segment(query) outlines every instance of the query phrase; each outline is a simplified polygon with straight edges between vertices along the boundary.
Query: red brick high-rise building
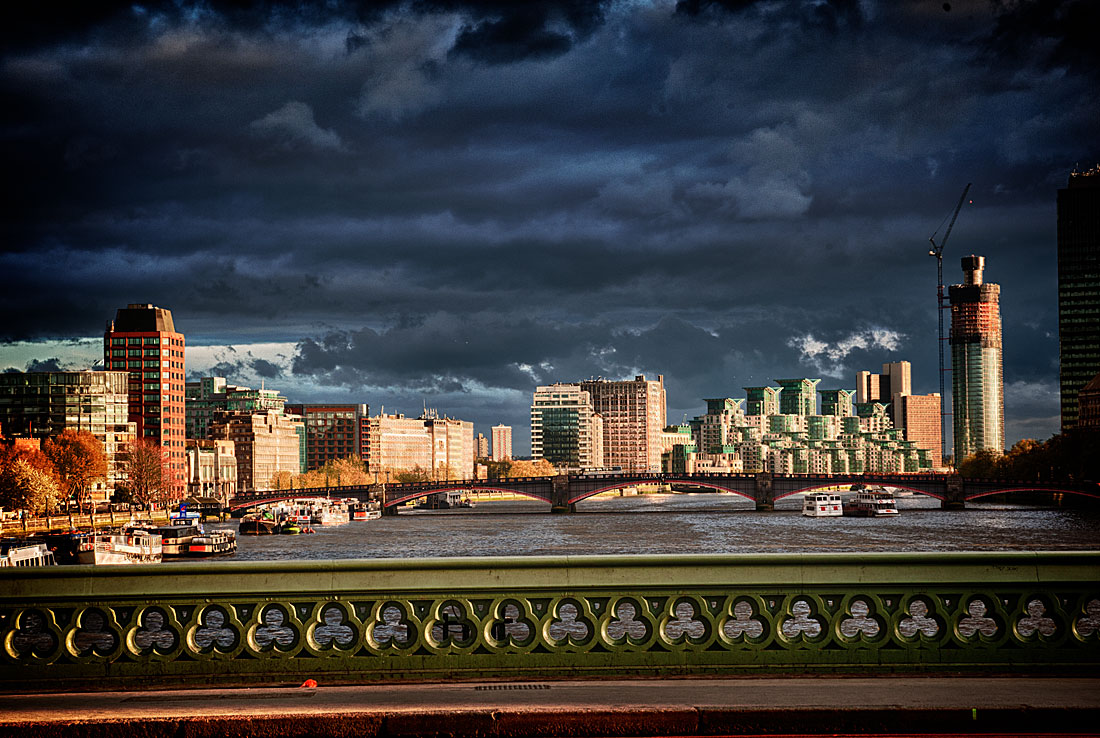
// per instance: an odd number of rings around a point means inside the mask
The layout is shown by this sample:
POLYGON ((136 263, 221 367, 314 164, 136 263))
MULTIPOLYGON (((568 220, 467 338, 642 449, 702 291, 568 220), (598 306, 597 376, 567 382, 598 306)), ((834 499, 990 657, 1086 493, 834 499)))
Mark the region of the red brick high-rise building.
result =
POLYGON ((182 498, 186 485, 186 471, 184 391, 184 336, 175 330, 171 311, 148 304, 131 304, 117 312, 114 320, 107 323, 104 339, 104 369, 128 372, 129 421, 136 423, 136 436, 162 446, 168 454, 175 492, 182 498))

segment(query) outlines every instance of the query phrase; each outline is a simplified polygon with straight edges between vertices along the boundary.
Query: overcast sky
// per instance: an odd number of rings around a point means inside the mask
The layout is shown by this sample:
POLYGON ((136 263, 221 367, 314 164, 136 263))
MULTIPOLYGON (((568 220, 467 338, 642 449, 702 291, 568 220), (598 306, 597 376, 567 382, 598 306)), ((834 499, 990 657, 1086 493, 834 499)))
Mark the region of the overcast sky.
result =
POLYGON ((186 339, 188 376, 223 374, 238 383, 280 388, 293 401, 353 401, 415 416, 425 406, 474 422, 481 433, 497 422, 514 425, 516 453, 528 452, 530 396, 538 383, 665 374, 671 423, 703 413, 702 397, 745 396, 741 388, 787 377, 821 377, 820 387, 855 387, 854 372, 901 359, 913 362, 915 392, 937 392, 935 265, 927 244, 971 181, 970 197, 945 248, 945 281, 961 281, 960 256, 984 254, 987 280, 1002 285, 1008 442, 1058 431, 1055 197, 1073 168, 1099 160, 1100 2, 845 0, 534 2, 435 0, 360 4, 336 2, 176 2, 39 4, 3 12, 0 75, 5 187, 0 368, 86 367, 100 358, 103 324, 129 302, 150 302, 170 309, 186 339))

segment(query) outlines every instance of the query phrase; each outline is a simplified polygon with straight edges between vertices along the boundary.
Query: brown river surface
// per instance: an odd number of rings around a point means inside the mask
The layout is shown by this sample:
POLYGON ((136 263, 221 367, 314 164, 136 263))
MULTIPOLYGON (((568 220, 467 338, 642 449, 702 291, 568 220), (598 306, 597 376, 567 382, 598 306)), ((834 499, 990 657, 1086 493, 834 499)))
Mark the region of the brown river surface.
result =
MULTIPOLYGON (((565 555, 753 553, 977 551, 988 550, 1100 550, 1100 508, 1065 508, 973 502, 963 511, 941 511, 938 500, 920 495, 897 498, 900 515, 888 518, 811 518, 800 514, 801 496, 779 500, 773 513, 756 512, 751 501, 731 494, 692 494, 604 495, 579 502, 575 514, 551 515, 545 502, 521 500, 479 500, 473 508, 437 511, 402 509, 398 516, 315 528, 313 535, 240 536, 238 553, 220 560, 252 561, 329 559, 565 555)), ((236 529, 236 521, 210 526, 236 529)))

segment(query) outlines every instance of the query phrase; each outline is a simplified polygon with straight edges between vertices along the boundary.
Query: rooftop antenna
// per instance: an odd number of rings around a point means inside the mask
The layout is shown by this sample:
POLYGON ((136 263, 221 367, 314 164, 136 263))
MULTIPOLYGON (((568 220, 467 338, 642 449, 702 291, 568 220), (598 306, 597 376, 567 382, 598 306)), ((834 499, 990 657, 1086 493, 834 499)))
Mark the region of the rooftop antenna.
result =
MULTIPOLYGON (((928 240, 932 246, 928 253, 937 259, 937 283, 938 346, 939 362, 939 387, 941 407, 941 464, 946 455, 946 417, 952 413, 947 409, 945 389, 944 342, 944 308, 943 251, 958 216, 967 196, 972 183, 967 183, 952 214, 949 223, 942 239, 938 245, 935 240, 939 227, 928 240)), ((940 227, 944 226, 942 221, 940 227)))

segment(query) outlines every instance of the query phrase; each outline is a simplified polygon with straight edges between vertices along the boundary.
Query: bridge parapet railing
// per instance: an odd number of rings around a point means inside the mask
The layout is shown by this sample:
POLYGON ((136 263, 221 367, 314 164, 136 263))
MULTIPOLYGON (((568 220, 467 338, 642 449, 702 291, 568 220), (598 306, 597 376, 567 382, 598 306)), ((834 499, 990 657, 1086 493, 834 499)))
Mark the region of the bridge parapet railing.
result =
POLYGON ((0 686, 9 690, 270 683, 488 678, 541 678, 622 675, 732 675, 802 673, 1093 673, 1100 664, 1100 552, 984 553, 701 556, 540 557, 187 564, 148 566, 18 568, 0 571, 0 625, 3 641, 0 686))

